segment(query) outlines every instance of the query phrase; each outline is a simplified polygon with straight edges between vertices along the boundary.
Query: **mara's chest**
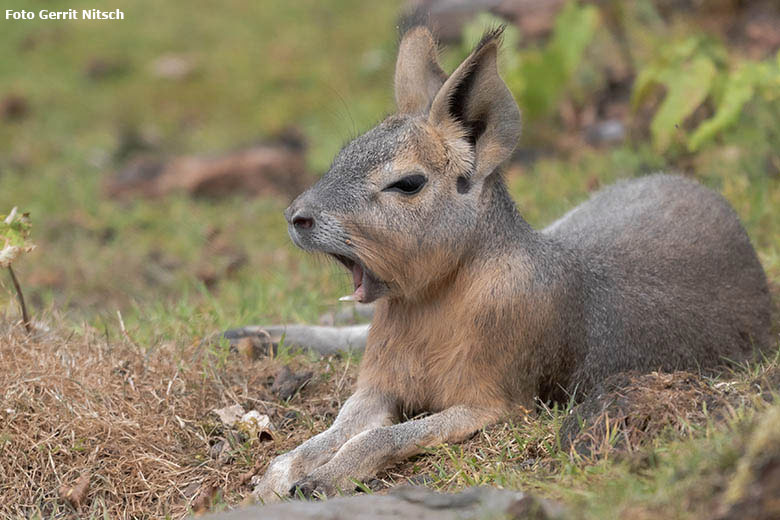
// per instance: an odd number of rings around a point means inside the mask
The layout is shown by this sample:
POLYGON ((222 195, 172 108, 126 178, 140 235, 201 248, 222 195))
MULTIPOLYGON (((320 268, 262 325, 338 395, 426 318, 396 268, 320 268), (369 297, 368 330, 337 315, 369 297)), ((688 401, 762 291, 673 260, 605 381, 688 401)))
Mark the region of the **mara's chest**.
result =
POLYGON ((445 323, 432 321, 413 329, 395 327, 395 333, 382 327, 372 328, 361 367, 358 385, 377 389, 397 399, 400 408, 408 412, 437 411, 456 405, 488 406, 503 398, 505 373, 508 368, 506 359, 502 360, 491 351, 487 339, 463 322, 453 322, 445 323))

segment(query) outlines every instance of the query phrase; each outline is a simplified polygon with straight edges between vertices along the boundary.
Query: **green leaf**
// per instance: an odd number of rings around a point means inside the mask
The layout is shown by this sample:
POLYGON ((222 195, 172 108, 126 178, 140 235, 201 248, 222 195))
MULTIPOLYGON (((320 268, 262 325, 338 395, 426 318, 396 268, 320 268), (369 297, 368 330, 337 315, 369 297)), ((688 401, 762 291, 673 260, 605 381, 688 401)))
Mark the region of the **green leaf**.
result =
POLYGON ((717 71, 711 59, 704 56, 699 56, 679 68, 670 69, 664 72, 662 82, 667 88, 666 96, 651 122, 650 129, 656 151, 663 152, 667 150, 671 143, 673 134, 679 126, 706 98, 710 90, 717 71))
POLYGON ((756 75, 752 67, 745 66, 729 75, 727 79, 723 94, 718 104, 715 114, 710 118, 701 123, 691 136, 688 145, 689 151, 696 151, 705 143, 713 139, 715 135, 737 121, 744 105, 753 97, 755 90, 756 75))
POLYGON ((590 5, 580 7, 576 1, 569 1, 556 18, 553 35, 550 42, 542 52, 527 51, 523 53, 518 75, 522 81, 512 78, 511 84, 522 87, 518 94, 524 114, 531 120, 551 113, 555 108, 562 94, 570 84, 585 51, 592 40, 599 23, 598 10, 590 5))
POLYGON ((670 71, 676 74, 679 70, 703 45, 700 37, 694 36, 681 41, 674 42, 661 47, 658 56, 640 70, 634 83, 631 101, 632 108, 637 109, 656 84, 663 84, 670 71))
POLYGON ((565 74, 568 78, 573 74, 579 64, 585 50, 592 40, 599 22, 598 9, 592 5, 578 6, 576 2, 570 1, 564 7, 560 14, 556 17, 552 42, 550 46, 550 54, 556 54, 560 61, 565 74))
POLYGON ((652 89, 660 80, 663 74, 664 68, 656 63, 645 67, 639 72, 635 80, 631 100, 632 109, 636 110, 639 106, 653 89, 652 89))
POLYGON ((35 246, 29 239, 31 227, 28 214, 19 214, 17 208, 13 208, 9 215, 0 215, 0 267, 4 268, 10 266, 12 262, 22 254, 33 250, 35 246))

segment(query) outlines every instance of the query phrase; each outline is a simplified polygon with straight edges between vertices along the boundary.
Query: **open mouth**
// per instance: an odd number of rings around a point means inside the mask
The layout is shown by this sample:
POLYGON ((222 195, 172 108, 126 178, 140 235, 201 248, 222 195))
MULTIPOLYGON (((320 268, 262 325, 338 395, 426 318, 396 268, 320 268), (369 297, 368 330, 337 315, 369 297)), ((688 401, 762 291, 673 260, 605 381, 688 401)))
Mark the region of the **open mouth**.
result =
POLYGON ((339 254, 330 254, 337 260, 347 268, 352 274, 354 290, 353 294, 344 296, 338 299, 341 301, 349 301, 362 302, 366 301, 367 291, 367 287, 371 281, 369 272, 364 268, 360 262, 339 254))

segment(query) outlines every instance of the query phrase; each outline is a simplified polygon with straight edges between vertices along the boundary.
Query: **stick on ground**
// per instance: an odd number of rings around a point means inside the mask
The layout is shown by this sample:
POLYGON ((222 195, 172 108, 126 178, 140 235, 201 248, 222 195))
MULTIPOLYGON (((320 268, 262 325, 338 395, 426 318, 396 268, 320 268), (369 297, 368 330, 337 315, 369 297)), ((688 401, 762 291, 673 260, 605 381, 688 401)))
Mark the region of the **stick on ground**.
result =
POLYGON ((32 333, 32 329, 27 309, 22 291, 19 283, 11 266, 9 264, 8 269, 14 286, 21 309, 23 319, 23 323, 26 330, 28 334, 32 333))

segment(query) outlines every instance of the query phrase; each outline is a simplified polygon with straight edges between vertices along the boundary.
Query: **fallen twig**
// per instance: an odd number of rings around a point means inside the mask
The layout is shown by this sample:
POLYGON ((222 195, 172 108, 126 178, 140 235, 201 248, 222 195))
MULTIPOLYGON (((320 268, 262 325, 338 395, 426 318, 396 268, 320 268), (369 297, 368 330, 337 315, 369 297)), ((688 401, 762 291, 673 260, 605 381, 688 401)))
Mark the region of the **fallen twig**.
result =
POLYGON ((23 323, 26 330, 28 334, 32 333, 32 328, 24 298, 21 287, 19 283, 11 266, 9 264, 8 269, 14 286, 21 309, 23 319, 23 323))

